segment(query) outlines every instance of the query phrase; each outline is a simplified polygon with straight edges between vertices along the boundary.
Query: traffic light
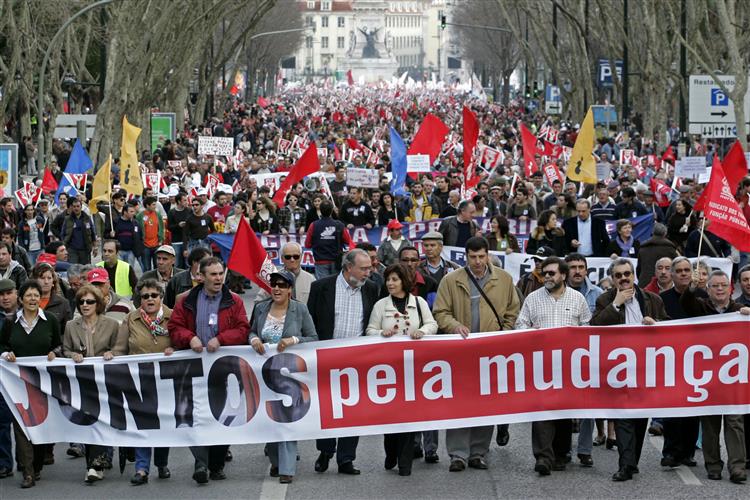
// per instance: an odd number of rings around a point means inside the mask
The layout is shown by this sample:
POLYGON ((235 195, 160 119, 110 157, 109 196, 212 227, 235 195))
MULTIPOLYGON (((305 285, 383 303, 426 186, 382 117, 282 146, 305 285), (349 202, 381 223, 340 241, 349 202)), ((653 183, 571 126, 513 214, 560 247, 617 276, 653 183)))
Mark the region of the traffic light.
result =
POLYGON ((440 27, 443 31, 446 27, 447 21, 445 15, 441 15, 440 18, 440 27))
POLYGON ((530 98, 531 96, 531 87, 528 85, 526 85, 525 88, 525 96, 526 98, 530 98))

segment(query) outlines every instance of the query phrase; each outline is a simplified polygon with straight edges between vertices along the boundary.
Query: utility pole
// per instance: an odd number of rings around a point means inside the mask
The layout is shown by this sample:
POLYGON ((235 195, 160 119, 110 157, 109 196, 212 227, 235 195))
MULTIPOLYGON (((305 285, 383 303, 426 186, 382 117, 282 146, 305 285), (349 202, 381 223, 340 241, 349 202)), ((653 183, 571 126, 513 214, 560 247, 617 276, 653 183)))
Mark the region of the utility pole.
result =
MULTIPOLYGON (((629 114, 629 73, 628 38, 629 33, 628 24, 628 0, 623 0, 623 21, 624 35, 623 46, 623 65, 622 88, 622 122, 623 124, 627 123, 629 114)), ((613 70, 617 70, 614 67, 613 70)))
MULTIPOLYGON (((557 25, 558 27, 557 20, 557 4, 553 2, 553 9, 552 13, 553 27, 552 41, 555 58, 557 58, 558 40, 557 25)), ((553 71, 553 84, 557 85, 556 75, 553 71)))

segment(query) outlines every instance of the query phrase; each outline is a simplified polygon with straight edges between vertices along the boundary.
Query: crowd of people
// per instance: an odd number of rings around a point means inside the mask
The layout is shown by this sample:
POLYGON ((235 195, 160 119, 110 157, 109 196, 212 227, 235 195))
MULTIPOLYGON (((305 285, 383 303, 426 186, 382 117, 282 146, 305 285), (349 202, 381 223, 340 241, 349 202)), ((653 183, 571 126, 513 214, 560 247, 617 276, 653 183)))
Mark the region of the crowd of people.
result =
MULTIPOLYGON (((245 345, 262 355, 270 345, 283 352, 299 343, 370 335, 383 337, 457 334, 465 337, 502 330, 592 325, 653 325, 659 321, 735 312, 750 314, 750 268, 747 256, 711 232, 711 226, 692 207, 703 186, 692 179, 681 179, 673 197, 660 207, 648 181, 653 178, 675 186, 674 160, 661 155, 678 136, 646 140, 636 127, 600 141, 595 152, 610 174, 594 186, 550 178, 541 172, 525 173, 518 120, 560 148, 536 162, 553 164, 565 175, 565 149, 574 145, 578 126, 532 112, 520 101, 504 108, 472 97, 432 90, 332 89, 306 87, 282 95, 268 106, 233 103, 221 118, 185 130, 178 139, 142 156, 144 172, 160 172, 162 182, 134 196, 118 188, 119 164, 115 159, 111 200, 89 208, 90 188, 46 196, 36 204, 18 207, 10 197, 0 200, 0 351, 8 363, 27 356, 67 357, 78 363, 89 357, 111 358, 130 354, 216 351, 225 346, 245 345), (228 270, 209 234, 236 232, 243 217, 260 235, 281 235, 280 266, 270 277, 270 293, 258 292, 250 315, 241 295, 258 291, 244 277, 228 270), (391 189, 387 124, 411 138, 428 111, 443 119, 450 131, 430 173, 406 178, 405 194, 396 195, 391 189), (286 144, 317 142, 322 170, 331 181, 297 183, 278 205, 272 199, 278 184, 266 182, 262 174, 288 172, 302 151, 286 144), (472 106, 480 121, 479 151, 490 148, 502 156, 496 164, 477 163, 478 185, 464 191, 460 105, 472 106), (232 159, 197 156, 196 137, 209 134, 234 138, 236 154, 232 159), (495 253, 527 253, 536 266, 515 282, 494 257, 495 253), (347 167, 379 170, 379 188, 347 185, 347 167), (607 278, 594 285, 587 270, 587 257, 612 258, 607 278), (438 230, 425 233, 418 242, 406 239, 404 225, 439 219, 438 230), (382 226, 387 237, 378 243, 353 241, 352 229, 382 226), (732 258, 734 273, 711 269, 703 260, 692 264, 688 257, 732 258), (633 235, 634 218, 653 216, 653 232, 640 240, 633 235), (444 257, 444 246, 464 248, 466 263, 462 266, 444 257), (619 148, 634 150, 641 164, 619 164, 619 148), (314 274, 302 268, 304 249, 313 252, 314 274), (615 221, 614 234, 608 232, 607 221, 615 221), (210 186, 209 177, 219 178, 219 186, 210 186)), ((620 460, 613 481, 630 480, 637 472, 645 433, 663 434, 662 467, 696 466, 695 451, 700 446, 709 480, 723 478, 719 438, 723 426, 730 480, 745 482, 750 440, 748 414, 651 419, 564 419, 532 423, 533 470, 541 476, 564 470, 575 454, 582 467, 593 467, 593 446, 617 447, 620 460)), ((450 472, 489 468, 487 456, 493 438, 502 447, 510 441, 509 425, 448 429, 442 458, 437 430, 385 435, 385 467, 408 477, 416 458, 434 464, 447 455, 450 472)), ((23 488, 35 486, 44 466, 54 463, 53 445, 31 444, 0 397, 0 479, 21 472, 23 488), (12 454, 10 426, 17 446, 12 454)), ((338 473, 356 475, 357 436, 318 440, 314 470, 323 474, 335 456, 338 473)), ((196 463, 192 477, 199 484, 226 478, 224 466, 232 457, 229 445, 190 447, 196 463)), ((85 458, 85 481, 98 482, 112 465, 113 448, 92 443, 69 443, 67 455, 85 458)), ((160 478, 170 478, 167 448, 125 450, 135 463, 134 485, 148 483, 152 456, 160 478)), ((268 443, 271 476, 290 484, 297 468, 297 442, 268 443)), ((734 187, 745 217, 750 219, 750 177, 734 187)), ((724 144, 697 142, 690 146, 691 155, 722 155, 724 144)), ((58 143, 58 155, 49 167, 59 179, 68 156, 58 143)))

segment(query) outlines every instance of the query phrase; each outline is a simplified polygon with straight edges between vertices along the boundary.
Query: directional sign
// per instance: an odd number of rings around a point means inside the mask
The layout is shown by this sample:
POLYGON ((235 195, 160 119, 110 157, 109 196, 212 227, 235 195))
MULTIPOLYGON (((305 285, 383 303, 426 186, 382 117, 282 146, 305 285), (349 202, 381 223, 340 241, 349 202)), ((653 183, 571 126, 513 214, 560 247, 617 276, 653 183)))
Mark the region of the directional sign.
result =
MULTIPOLYGON (((710 75, 691 75, 689 82, 689 134, 700 134, 706 137, 715 138, 725 138, 736 137, 737 132, 735 119, 734 106, 729 96, 725 94, 710 75)), ((735 82, 735 77, 730 75, 721 75, 720 78, 723 84, 730 90, 734 88, 735 82)), ((745 97, 745 114, 748 120, 745 125, 750 127, 750 87, 745 97)))
MULTIPOLYGON (((612 70, 609 59, 598 59, 598 75, 597 82, 600 87, 609 88, 613 86, 612 70)), ((619 81, 622 77, 623 65, 623 60, 615 60, 615 70, 619 81)))

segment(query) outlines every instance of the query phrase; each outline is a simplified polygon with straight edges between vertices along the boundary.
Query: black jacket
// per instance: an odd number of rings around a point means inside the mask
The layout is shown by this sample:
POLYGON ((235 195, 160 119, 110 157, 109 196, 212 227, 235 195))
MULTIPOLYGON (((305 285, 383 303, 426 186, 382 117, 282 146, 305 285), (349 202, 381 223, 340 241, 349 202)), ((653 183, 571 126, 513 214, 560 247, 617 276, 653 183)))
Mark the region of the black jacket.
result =
MULTIPOLYGON (((336 280, 340 274, 336 274, 312 282, 307 306, 315 325, 319 340, 329 340, 333 338, 335 313, 336 280)), ((365 329, 369 321, 370 315, 374 305, 379 298, 379 291, 377 285, 372 281, 368 279, 362 287, 363 315, 360 335, 364 335, 365 329)))
MULTIPOLYGON (((591 234, 593 254, 594 257, 604 257, 608 256, 606 253, 607 246, 609 245, 610 239, 606 229, 606 224, 604 220, 595 218, 589 216, 591 221, 591 234)), ((561 225, 565 233, 565 237, 566 247, 575 253, 576 249, 571 244, 572 240, 580 240, 578 233, 578 223, 577 225, 578 216, 565 219, 561 225)))

